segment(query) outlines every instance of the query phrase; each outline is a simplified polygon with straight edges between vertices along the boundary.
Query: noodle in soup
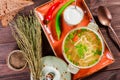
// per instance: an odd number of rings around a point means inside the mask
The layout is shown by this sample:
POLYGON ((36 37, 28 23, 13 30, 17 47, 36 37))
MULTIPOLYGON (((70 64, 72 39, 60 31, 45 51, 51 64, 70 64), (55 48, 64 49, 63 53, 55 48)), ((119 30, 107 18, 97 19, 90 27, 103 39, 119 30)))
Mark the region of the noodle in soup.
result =
POLYGON ((100 58, 100 57, 102 54, 102 44, 100 38, 92 31, 88 29, 84 28, 76 30, 75 30, 68 34, 66 38, 65 39, 64 45, 63 45, 64 47, 63 48, 66 58, 73 64, 77 66, 84 67, 90 66, 95 64, 96 63, 97 63, 100 58))

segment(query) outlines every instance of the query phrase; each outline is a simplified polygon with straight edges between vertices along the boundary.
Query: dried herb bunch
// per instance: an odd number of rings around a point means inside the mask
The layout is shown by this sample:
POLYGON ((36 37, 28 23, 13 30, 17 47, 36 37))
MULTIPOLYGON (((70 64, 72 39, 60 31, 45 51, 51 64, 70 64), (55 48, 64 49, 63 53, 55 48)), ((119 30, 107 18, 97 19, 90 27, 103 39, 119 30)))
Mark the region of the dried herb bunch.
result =
POLYGON ((25 15, 21 16, 19 15, 16 20, 15 20, 11 23, 10 24, 10 28, 11 26, 12 33, 17 42, 19 48, 24 52, 23 55, 24 55, 26 60, 27 60, 30 71, 32 76, 34 80, 41 80, 39 79, 41 75, 42 63, 41 65, 42 50, 41 43, 42 45, 41 32, 41 28, 39 23, 34 13, 32 12, 32 13, 28 15, 30 16, 23 16, 25 15))

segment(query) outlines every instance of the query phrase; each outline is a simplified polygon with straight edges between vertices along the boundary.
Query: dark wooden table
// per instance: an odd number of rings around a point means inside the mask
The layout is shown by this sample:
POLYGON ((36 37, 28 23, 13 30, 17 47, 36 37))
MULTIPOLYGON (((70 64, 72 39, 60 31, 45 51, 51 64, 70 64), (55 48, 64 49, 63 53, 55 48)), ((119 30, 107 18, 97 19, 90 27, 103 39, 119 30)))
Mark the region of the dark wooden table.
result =
MULTIPOLYGON (((7 63, 7 59, 8 55, 11 51, 16 49, 18 48, 16 42, 13 37, 11 33, 11 31, 9 27, 4 28, 3 29, 1 25, 0 26, 0 80, 30 80, 29 71, 29 69, 27 68, 22 71, 14 71, 8 68, 7 63)), ((109 29, 108 29, 103 26, 98 22, 97 17, 94 17, 96 21, 99 25, 104 37, 107 42, 109 46, 111 51, 112 51, 113 55, 115 58, 115 62, 112 64, 97 72, 83 79, 84 80, 120 80, 120 50, 116 44, 114 38, 114 36, 109 29)), ((54 55, 50 46, 43 32, 42 31, 43 41, 43 53, 45 56, 48 55, 54 55)), ((35 2, 35 4, 31 6, 26 8, 22 11, 19 13, 28 13, 29 9, 33 9, 37 6, 44 3, 45 2, 49 0, 34 0, 35 2)), ((116 32, 119 37, 120 40, 120 25, 116 26, 114 28, 116 32)))

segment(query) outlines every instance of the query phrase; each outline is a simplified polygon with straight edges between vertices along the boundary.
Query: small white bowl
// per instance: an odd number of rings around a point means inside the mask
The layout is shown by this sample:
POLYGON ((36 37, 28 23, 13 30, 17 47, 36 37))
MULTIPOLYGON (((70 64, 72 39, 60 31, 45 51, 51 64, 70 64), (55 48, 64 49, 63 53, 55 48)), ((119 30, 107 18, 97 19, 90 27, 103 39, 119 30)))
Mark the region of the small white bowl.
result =
POLYGON ((63 16, 66 23, 70 25, 75 25, 79 24, 82 20, 84 16, 84 13, 82 9, 78 6, 74 7, 76 6, 72 5, 70 6, 68 6, 64 11, 63 16))

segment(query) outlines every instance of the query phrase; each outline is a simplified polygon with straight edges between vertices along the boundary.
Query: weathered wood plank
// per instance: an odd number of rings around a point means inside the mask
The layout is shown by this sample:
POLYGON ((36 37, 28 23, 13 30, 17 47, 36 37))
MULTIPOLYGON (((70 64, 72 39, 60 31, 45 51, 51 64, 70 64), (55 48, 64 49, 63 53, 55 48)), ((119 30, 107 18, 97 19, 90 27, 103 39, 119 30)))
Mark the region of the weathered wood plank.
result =
POLYGON ((15 71, 11 69, 6 65, 8 64, 2 64, 4 65, 0 65, 0 72, 3 74, 0 74, 0 77, 4 77, 6 75, 13 75, 11 74, 15 75, 13 74, 19 74, 24 72, 28 72, 28 68, 25 69, 21 71, 15 71))
POLYGON ((7 65, 0 65, 0 74, 1 72, 0 76, 0 80, 29 80, 30 75, 29 72, 28 68, 27 68, 22 71, 14 71, 10 69, 9 69, 7 65))
POLYGON ((108 66, 104 69, 104 71, 111 70, 115 70, 120 69, 120 55, 119 58, 115 58, 115 62, 112 64, 108 66))
POLYGON ((0 44, 0 60, 6 60, 9 53, 14 50, 17 49, 17 45, 16 42, 14 42, 12 43, 0 44))
MULTIPOLYGON (((120 70, 111 70, 113 71, 108 71, 102 72, 100 71, 94 74, 90 75, 90 76, 83 79, 81 80, 120 80, 120 76, 119 73, 120 75, 120 70)), ((79 78, 78 80, 80 80, 79 78)))
POLYGON ((13 37, 11 32, 10 27, 5 27, 7 28, 0 28, 0 44, 3 43, 1 44, 6 43, 14 42, 15 41, 13 37))

